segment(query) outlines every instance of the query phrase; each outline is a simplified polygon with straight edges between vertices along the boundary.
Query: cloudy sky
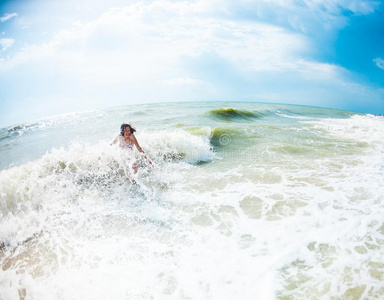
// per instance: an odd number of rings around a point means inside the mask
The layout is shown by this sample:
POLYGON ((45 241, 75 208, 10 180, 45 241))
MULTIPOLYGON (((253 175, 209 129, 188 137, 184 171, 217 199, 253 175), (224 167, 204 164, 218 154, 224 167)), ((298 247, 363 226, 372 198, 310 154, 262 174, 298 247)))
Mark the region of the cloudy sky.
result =
POLYGON ((384 114, 384 5, 383 1, 359 0, 207 0, 184 1, 170 0, 65 0, 0 0, 0 127, 12 125, 46 116, 74 111, 95 109, 127 104, 174 101, 249 101, 299 104, 330 107, 369 113, 384 114))

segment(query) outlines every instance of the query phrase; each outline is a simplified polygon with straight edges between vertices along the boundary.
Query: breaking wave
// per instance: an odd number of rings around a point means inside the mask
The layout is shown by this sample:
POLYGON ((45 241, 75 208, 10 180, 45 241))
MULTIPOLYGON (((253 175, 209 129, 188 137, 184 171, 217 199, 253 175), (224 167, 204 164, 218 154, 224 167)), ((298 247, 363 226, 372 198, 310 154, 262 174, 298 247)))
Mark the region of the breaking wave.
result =
POLYGON ((265 116, 265 114, 257 111, 253 111, 243 110, 231 108, 220 108, 218 109, 214 109, 210 111, 209 110, 209 115, 213 118, 228 122, 237 122, 252 121, 258 119, 259 119, 265 116))

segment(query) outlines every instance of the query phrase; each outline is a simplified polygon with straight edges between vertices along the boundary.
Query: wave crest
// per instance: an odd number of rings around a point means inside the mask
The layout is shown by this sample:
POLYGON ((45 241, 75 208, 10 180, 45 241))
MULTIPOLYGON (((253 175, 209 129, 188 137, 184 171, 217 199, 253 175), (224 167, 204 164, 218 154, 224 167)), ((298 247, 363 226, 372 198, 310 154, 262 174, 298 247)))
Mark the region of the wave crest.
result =
POLYGON ((214 109, 210 111, 209 112, 210 116, 214 118, 229 122, 254 121, 253 120, 261 118, 265 116, 263 113, 255 111, 251 112, 251 111, 237 109, 231 108, 217 108, 219 109, 214 109))

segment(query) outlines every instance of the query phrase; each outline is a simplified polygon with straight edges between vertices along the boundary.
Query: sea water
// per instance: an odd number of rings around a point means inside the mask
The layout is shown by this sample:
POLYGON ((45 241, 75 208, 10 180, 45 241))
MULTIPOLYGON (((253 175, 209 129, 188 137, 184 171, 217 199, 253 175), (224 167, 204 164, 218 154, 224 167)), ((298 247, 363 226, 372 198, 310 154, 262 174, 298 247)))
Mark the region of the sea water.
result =
POLYGON ((254 103, 191 102, 127 106, 58 116, 0 129, 0 299, 219 299, 381 299, 384 295, 384 118, 337 110, 300 106, 254 103), (119 128, 122 122, 129 122, 137 129, 136 136, 154 168, 136 151, 125 151, 109 144, 119 133, 119 128), (133 161, 140 167, 136 175, 132 170, 133 161))

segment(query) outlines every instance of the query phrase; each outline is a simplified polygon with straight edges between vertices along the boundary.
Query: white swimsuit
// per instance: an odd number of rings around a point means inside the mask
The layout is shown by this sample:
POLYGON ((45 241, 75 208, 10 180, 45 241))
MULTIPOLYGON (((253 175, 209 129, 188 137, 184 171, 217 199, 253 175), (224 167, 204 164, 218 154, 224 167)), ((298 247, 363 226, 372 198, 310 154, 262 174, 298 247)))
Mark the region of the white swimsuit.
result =
POLYGON ((129 142, 126 142, 126 141, 124 137, 120 135, 118 138, 119 138, 119 146, 124 149, 133 149, 133 143, 129 142))

